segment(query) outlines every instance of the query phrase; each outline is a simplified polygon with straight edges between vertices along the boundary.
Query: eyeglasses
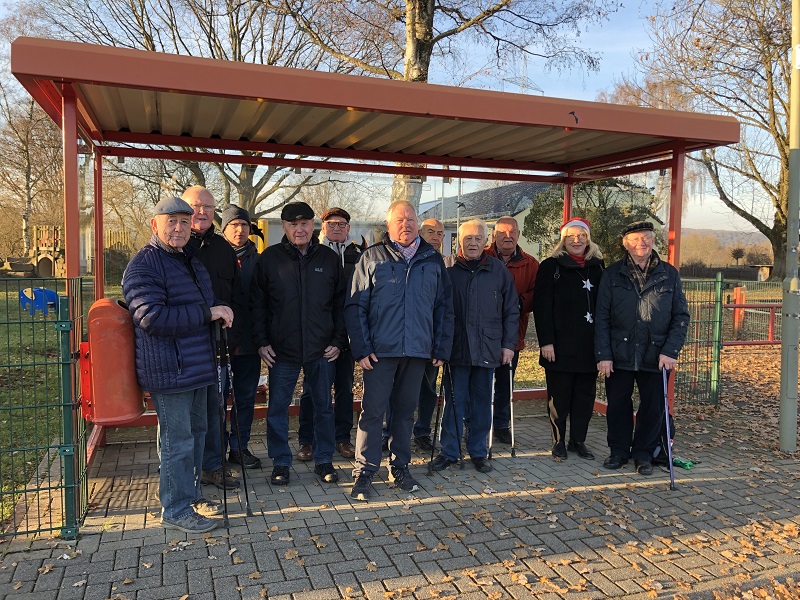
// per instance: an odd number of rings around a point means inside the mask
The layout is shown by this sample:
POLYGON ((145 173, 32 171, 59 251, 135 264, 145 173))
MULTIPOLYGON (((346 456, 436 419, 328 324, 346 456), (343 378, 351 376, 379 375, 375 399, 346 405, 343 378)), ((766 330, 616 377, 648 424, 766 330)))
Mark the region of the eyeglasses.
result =
POLYGON ((325 225, 333 229, 339 228, 340 229, 344 229, 348 224, 347 222, 329 221, 325 221, 325 225))
POLYGON ((574 239, 580 241, 587 241, 588 239, 588 235, 584 233, 579 233, 581 234, 567 234, 565 235, 565 239, 574 239))
POLYGON ((193 210, 197 212, 215 212, 215 205, 197 204, 190 204, 193 210))
POLYGON ((634 244, 638 244, 642 242, 650 244, 653 243, 653 239, 648 235, 637 236, 633 236, 629 235, 630 236, 626 236, 626 240, 630 243, 634 244))

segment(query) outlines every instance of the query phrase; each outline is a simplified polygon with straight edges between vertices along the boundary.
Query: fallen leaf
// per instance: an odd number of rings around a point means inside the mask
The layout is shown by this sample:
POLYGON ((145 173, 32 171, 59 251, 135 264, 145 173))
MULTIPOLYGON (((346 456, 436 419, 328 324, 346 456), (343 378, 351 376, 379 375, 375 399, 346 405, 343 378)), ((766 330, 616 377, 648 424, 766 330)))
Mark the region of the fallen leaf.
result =
POLYGON ((293 549, 290 549, 285 552, 284 557, 288 560, 290 560, 296 558, 299 554, 297 550, 293 549))
POLYGON ((254 580, 260 579, 262 576, 260 572, 258 570, 247 575, 248 578, 254 580))
POLYGON ((51 563, 47 563, 38 569, 39 574, 44 574, 48 573, 53 569, 53 565, 51 563))
POLYGON ((371 572, 375 572, 378 570, 377 565, 374 561, 370 561, 366 566, 366 569, 371 572))

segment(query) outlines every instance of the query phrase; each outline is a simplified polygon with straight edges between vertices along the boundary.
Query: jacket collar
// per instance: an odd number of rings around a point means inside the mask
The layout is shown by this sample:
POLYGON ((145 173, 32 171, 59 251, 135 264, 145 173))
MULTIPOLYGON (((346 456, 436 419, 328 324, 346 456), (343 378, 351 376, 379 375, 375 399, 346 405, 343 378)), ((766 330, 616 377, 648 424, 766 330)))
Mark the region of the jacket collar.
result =
MULTIPOLYGON (((491 265, 489 261, 489 257, 486 251, 484 251, 479 259, 478 258, 479 262, 474 270, 491 270, 491 265)), ((466 270, 470 270, 468 263, 469 262, 463 254, 460 248, 459 253, 454 264, 466 270)))
MULTIPOLYGON (((429 256, 436 252, 434 248, 420 236, 420 242, 417 251, 408 264, 412 264, 429 256)), ((401 261, 405 262, 404 258, 396 249, 387 232, 383 237, 381 241, 391 254, 401 261)))
POLYGON ((303 257, 307 257, 311 255, 319 245, 319 239, 315 236, 311 236, 308 249, 305 255, 302 255, 298 248, 292 243, 288 239, 286 235, 284 235, 280 243, 284 250, 295 260, 299 260, 303 257))

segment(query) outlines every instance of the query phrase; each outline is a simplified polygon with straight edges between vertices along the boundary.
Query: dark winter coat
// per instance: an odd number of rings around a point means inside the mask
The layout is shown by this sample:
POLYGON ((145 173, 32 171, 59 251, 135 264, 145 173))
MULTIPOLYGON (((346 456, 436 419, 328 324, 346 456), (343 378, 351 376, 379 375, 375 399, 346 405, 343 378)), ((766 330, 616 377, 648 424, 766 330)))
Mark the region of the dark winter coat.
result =
POLYGON ((366 249, 357 265, 351 282, 349 295, 345 307, 345 316, 353 357, 359 360, 373 353, 378 357, 414 357, 449 361, 453 338, 453 314, 450 278, 446 274, 442 256, 429 244, 421 239, 416 253, 408 264, 386 235, 383 240, 366 249))
POLYGON ((256 263, 250 286, 250 315, 253 331, 253 341, 256 347, 272 346, 278 361, 302 364, 321 358, 326 348, 332 345, 341 349, 346 347, 346 335, 343 314, 343 306, 346 290, 343 271, 336 253, 329 248, 320 245, 316 238, 312 238, 305 257, 284 236, 281 242, 264 250, 256 263))
POLYGON ((658 371, 659 354, 677 359, 685 341, 690 315, 678 272, 673 266, 662 260, 654 267, 640 293, 623 258, 606 269, 601 279, 596 306, 595 353, 596 362, 613 359, 615 369, 635 371, 658 371))
POLYGON ((212 342, 210 306, 215 304, 209 274, 197 258, 190 259, 184 252, 170 252, 160 244, 157 237, 153 237, 132 259, 124 271, 122 284, 124 297, 133 318, 136 349, 136 366, 139 383, 143 390, 153 393, 174 393, 188 391, 216 383, 215 353, 212 342))
POLYGON ((519 313, 518 297, 511 274, 501 260, 485 255, 473 269, 463 256, 459 256, 453 266, 447 269, 452 285, 454 317, 453 349, 450 360, 452 366, 476 366, 494 369, 501 365, 501 352, 503 348, 513 350, 517 340, 519 313))
POLYGON ((558 256, 545 259, 539 266, 536 281, 533 304, 533 312, 538 340, 540 347, 553 344, 556 361, 547 361, 540 355, 539 364, 549 370, 582 373, 597 372, 594 348, 596 302, 600 281, 604 267, 603 260, 596 258, 588 258, 583 268, 566 253, 558 256))
MULTIPOLYGON (((532 256, 524 252, 518 245, 514 253, 505 265, 513 277, 519 300, 520 315, 518 329, 518 339, 514 350, 522 350, 525 346, 525 339, 528 327, 530 314, 533 309, 533 303, 535 283, 539 262, 532 256)), ((487 251, 488 255, 501 259, 494 243, 487 251)))
MULTIPOLYGON (((236 354, 257 354, 258 349, 253 342, 252 335, 252 320, 250 315, 249 290, 251 280, 259 256, 256 246, 252 241, 248 240, 246 249, 241 258, 237 258, 240 269, 239 277, 237 277, 233 296, 242 299, 234 303, 234 322, 232 328, 232 337, 236 342, 236 354)), ((229 351, 234 351, 232 346, 229 351)))

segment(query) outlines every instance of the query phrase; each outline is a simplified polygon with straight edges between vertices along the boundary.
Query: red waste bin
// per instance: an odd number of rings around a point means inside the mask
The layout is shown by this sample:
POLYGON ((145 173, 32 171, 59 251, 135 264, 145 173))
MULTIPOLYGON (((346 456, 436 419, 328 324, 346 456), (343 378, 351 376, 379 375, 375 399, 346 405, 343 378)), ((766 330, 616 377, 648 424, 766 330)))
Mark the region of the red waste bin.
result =
POLYGON ((104 426, 117 426, 136 420, 143 414, 145 409, 144 396, 136 378, 134 329, 131 316, 127 308, 121 303, 115 300, 104 298, 95 302, 89 310, 88 319, 89 373, 91 383, 91 420, 96 424, 104 426))

